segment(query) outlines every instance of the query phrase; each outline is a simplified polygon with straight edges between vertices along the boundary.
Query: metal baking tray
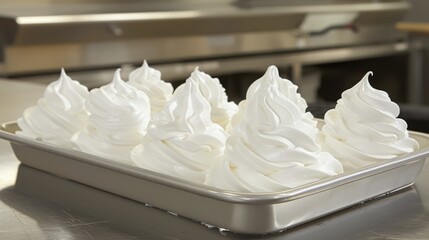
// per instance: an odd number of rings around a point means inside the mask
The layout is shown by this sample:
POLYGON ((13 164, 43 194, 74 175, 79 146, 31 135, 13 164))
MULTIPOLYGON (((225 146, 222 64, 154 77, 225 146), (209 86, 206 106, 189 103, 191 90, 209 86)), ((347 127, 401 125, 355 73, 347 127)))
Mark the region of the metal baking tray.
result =
POLYGON ((373 199, 412 185, 422 169, 425 159, 429 154, 429 135, 416 132, 410 132, 411 136, 419 142, 420 150, 386 161, 289 190, 269 193, 242 193, 223 190, 198 184, 95 156, 72 150, 62 149, 49 144, 20 137, 13 133, 19 128, 15 122, 3 124, 0 133, 0 137, 10 141, 16 156, 25 165, 48 172, 63 178, 72 180, 152 206, 210 225, 238 233, 251 234, 262 234, 276 232, 301 224, 368 200, 373 199))

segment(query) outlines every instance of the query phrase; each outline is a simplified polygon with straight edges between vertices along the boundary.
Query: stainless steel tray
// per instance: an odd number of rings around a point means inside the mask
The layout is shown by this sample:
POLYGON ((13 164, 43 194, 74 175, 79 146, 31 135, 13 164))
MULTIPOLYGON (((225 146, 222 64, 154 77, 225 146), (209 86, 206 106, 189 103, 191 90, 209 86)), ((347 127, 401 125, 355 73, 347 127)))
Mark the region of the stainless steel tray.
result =
POLYGON ((234 232, 250 234, 258 234, 275 232, 298 225, 345 208, 386 194, 403 188, 412 185, 422 168, 425 159, 429 154, 429 135, 415 132, 411 132, 411 136, 419 142, 421 149, 414 152, 394 159, 370 166, 345 174, 340 175, 290 190, 271 193, 241 193, 222 190, 194 183, 127 165, 106 159, 72 150, 62 149, 48 144, 19 137, 14 134, 17 127, 16 123, 5 123, 0 132, 0 137, 10 141, 16 156, 24 164, 50 173, 156 207, 175 213, 179 215, 234 232))

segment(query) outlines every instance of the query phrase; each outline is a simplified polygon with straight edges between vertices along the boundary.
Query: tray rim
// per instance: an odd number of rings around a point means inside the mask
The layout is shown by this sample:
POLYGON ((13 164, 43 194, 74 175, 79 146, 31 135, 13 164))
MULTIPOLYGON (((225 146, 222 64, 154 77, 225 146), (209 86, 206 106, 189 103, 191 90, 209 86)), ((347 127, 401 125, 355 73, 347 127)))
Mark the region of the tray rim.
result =
MULTIPOLYGON (((248 193, 226 190, 192 182, 187 180, 155 172, 123 163, 71 149, 60 148, 51 144, 19 136, 7 129, 14 127, 18 127, 16 121, 10 121, 1 124, 0 131, 0 138, 7 140, 12 144, 21 144, 29 147, 74 159, 75 160, 99 167, 106 168, 113 171, 171 187, 194 194, 209 198, 232 203, 243 204, 276 204, 291 201, 332 189, 342 185, 398 168, 404 165, 423 160, 429 155, 429 147, 419 149, 411 153, 387 160, 345 173, 340 174, 295 188, 277 192, 248 193)), ((429 139, 429 134, 413 131, 409 131, 410 135, 414 135, 423 138, 429 139)))

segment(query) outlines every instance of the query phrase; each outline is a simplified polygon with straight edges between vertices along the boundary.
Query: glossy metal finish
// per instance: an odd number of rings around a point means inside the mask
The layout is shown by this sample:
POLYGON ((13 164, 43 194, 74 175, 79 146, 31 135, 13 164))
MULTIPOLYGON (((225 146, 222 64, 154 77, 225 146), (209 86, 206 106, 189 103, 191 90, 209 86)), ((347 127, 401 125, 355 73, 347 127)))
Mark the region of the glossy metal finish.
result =
MULTIPOLYGON (((18 162, 7 141, 0 140, 0 239, 31 239, 35 240, 56 239, 127 239, 275 239, 279 240, 306 239, 344 239, 357 240, 392 239, 405 240, 412 239, 421 240, 429 238, 429 190, 426 185, 429 180, 429 163, 425 164, 419 178, 414 186, 375 200, 367 202, 280 233, 261 236, 247 236, 219 231, 196 222, 150 207, 146 207, 137 202, 102 191, 37 170, 23 166, 18 170, 18 162), (18 182, 14 185, 16 175, 18 182)), ((26 107, 33 105, 43 92, 44 87, 32 84, 25 84, 14 81, 0 81, 0 122, 16 119, 26 107)))
POLYGON ((425 92, 424 87, 424 61, 425 57, 424 48, 424 43, 427 38, 429 34, 429 25, 424 23, 409 23, 406 22, 402 23, 397 23, 397 29, 409 33, 408 40, 410 47, 408 64, 408 78, 410 83, 407 87, 407 91, 408 101, 413 104, 422 104, 425 92))
POLYGON ((63 149, 40 142, 26 139, 13 134, 18 128, 16 123, 3 124, 0 137, 10 141, 16 156, 25 165, 68 179, 103 190, 189 218, 238 233, 253 234, 262 234, 275 232, 298 225, 353 205, 408 186, 412 184, 420 172, 426 158, 429 154, 429 135, 411 132, 411 136, 419 142, 420 149, 412 153, 337 176, 282 192, 268 193, 240 193, 222 190, 148 171, 124 164, 71 150, 63 149), (312 206, 311 211, 305 206, 312 206))
MULTIPOLYGON (((176 63, 151 64, 151 66, 161 71, 163 79, 168 81, 185 80, 190 74, 196 66, 213 76, 232 74, 239 72, 261 72, 265 71, 267 67, 274 64, 279 67, 288 67, 293 66, 293 73, 299 73, 303 65, 319 64, 370 58, 402 54, 406 54, 409 48, 407 43, 401 43, 376 44, 372 45, 348 47, 339 47, 335 49, 324 49, 291 53, 279 53, 275 54, 228 58, 211 59, 176 63)), ((75 72, 68 72, 72 78, 78 80, 89 87, 98 87, 111 81, 115 68, 111 69, 93 70, 75 72)), ((58 79, 59 69, 55 74, 20 77, 16 79, 22 80, 48 83, 58 79)), ((123 79, 127 79, 130 72, 137 67, 133 65, 121 65, 123 79)), ((299 75, 295 74, 292 78, 295 84, 300 85, 299 79, 299 75)))
POLYGON ((355 45, 388 43, 404 40, 404 34, 394 30, 394 23, 400 21, 410 6, 406 1, 383 1, 375 3, 367 1, 320 1, 319 5, 311 4, 307 1, 287 1, 282 4, 274 2, 263 4, 251 1, 171 1, 138 3, 129 1, 125 4, 101 4, 94 0, 85 3, 63 5, 35 4, 33 8, 20 5, 0 10, 0 44, 2 48, 0 59, 0 75, 11 76, 58 71, 62 66, 68 69, 102 69, 116 67, 125 63, 138 64, 145 59, 154 63, 174 63, 255 55, 278 53, 355 45), (320 35, 311 35, 312 31, 319 31, 340 24, 353 24, 359 30, 343 29, 335 29, 320 35))
MULTIPOLYGON (((373 23, 381 20, 391 22, 391 18, 395 19, 402 16, 405 10, 409 8, 408 3, 400 1, 375 4, 370 3, 317 5, 311 6, 292 6, 284 5, 257 7, 252 6, 242 7, 236 4, 222 2, 209 8, 194 10, 167 10, 160 5, 157 10, 147 11, 144 4, 138 6, 131 12, 113 12, 88 14, 78 11, 73 14, 56 14, 55 10, 51 12, 37 8, 29 14, 10 13, 0 19, 0 25, 5 26, 4 35, 7 44, 40 44, 66 42, 105 40, 138 37, 178 36, 189 35, 216 34, 234 33, 253 31, 265 31, 297 28, 307 14, 317 13, 319 14, 337 12, 351 12, 364 13, 356 22, 367 22, 370 17, 374 18, 373 23), (385 15, 383 19, 375 20, 379 17, 385 15), (381 16, 376 14, 382 12, 381 16)), ((103 9, 103 4, 98 6, 103 9)))
POLYGON ((331 47, 362 46, 383 43, 388 43, 403 38, 402 34, 389 25, 375 25, 361 28, 359 32, 355 33, 346 29, 333 31, 322 36, 312 37, 298 35, 295 31, 273 31, 257 33, 243 33, 203 36, 187 36, 178 38, 170 37, 114 41, 79 43, 32 45, 26 46, 11 46, 4 49, 4 62, 0 64, 0 74, 9 75, 56 71, 62 67, 69 69, 99 69, 115 67, 128 63, 139 64, 145 59, 153 63, 165 64, 170 63, 181 63, 190 61, 197 62, 211 60, 217 60, 264 55, 269 57, 276 54, 290 54, 298 51, 313 52, 308 50, 327 48, 331 47))

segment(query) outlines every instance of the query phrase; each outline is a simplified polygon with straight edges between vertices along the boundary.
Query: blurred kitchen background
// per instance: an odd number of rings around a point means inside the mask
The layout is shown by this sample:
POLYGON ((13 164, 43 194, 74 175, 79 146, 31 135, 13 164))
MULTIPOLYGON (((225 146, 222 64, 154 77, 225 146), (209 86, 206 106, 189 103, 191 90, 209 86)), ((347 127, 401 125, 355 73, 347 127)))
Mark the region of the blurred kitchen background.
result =
POLYGON ((112 80, 114 70, 119 67, 123 69, 122 75, 125 80, 130 71, 141 65, 145 58, 149 65, 160 70, 163 78, 177 85, 187 78, 195 66, 221 80, 232 100, 238 101, 243 98, 250 83, 260 77, 269 65, 279 66, 282 75, 299 85, 300 91, 308 102, 321 105, 334 102, 340 97, 341 92, 355 84, 370 70, 374 72, 371 82, 374 87, 387 91, 393 100, 404 105, 421 106, 429 104, 429 98, 425 93, 428 88, 427 57, 427 41, 422 30, 415 30, 411 24, 400 25, 405 22, 429 22, 429 1, 425 0, 219 0, 60 0, 34 0, 26 1, 2 0, 0 4, 0 78, 8 79, 2 81, 21 81, 46 84, 57 79, 61 68, 65 69, 70 76, 91 88, 105 84, 112 80))

